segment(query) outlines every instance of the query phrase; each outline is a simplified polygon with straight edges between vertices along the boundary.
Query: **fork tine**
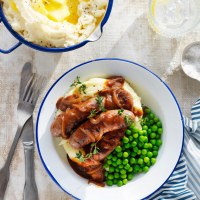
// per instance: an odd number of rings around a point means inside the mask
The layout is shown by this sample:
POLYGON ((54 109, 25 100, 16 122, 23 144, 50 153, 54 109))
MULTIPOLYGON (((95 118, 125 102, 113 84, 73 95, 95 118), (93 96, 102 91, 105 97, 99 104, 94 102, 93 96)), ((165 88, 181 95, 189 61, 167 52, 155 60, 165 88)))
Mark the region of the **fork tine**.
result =
POLYGON ((37 100, 43 85, 44 81, 44 77, 40 76, 39 75, 37 82, 37 84, 35 86, 34 91, 31 96, 30 101, 32 104, 36 104, 36 102, 37 100))
POLYGON ((34 79, 35 74, 33 74, 28 82, 26 86, 23 94, 21 99, 24 100, 25 100, 25 99, 30 88, 34 79))
POLYGON ((29 102, 34 92, 35 87, 37 80, 37 78, 33 78, 35 79, 33 80, 28 92, 25 99, 26 102, 29 102))

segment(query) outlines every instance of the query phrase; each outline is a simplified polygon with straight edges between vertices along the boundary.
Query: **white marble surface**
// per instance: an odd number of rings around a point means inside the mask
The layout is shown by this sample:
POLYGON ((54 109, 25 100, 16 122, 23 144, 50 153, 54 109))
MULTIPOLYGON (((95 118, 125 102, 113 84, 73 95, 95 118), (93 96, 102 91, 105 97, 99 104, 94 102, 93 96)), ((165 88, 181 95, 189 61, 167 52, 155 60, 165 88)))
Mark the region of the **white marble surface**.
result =
MULTIPOLYGON (((131 60, 139 63, 145 66, 166 80, 166 81, 176 96, 184 115, 189 116, 191 106, 200 95, 200 83, 187 77, 180 67, 180 55, 185 45, 200 39, 200 32, 191 33, 181 39, 168 39, 154 33, 148 25, 146 16, 147 4, 147 0, 128 0, 124 1, 115 1, 111 16, 105 28, 104 34, 100 40, 94 43, 89 44, 75 51, 61 54, 50 54, 35 51, 27 47, 22 46, 12 53, 8 55, 0 54, 0 139, 0 168, 4 162, 17 127, 17 115, 16 110, 19 91, 20 74, 23 64, 30 60, 38 73, 46 76, 50 80, 43 94, 58 77, 66 71, 78 64, 92 59, 106 57, 117 57, 131 60)), ((11 178, 6 193, 5 200, 21 200, 24 183, 24 157, 21 141, 17 148, 11 167, 11 178)), ((45 171, 42 165, 37 152, 36 151, 35 156, 36 179, 38 187, 40 199, 54 200, 71 199, 64 192, 59 189, 49 177, 45 171)), ((1 23, 0 28, 0 47, 7 48, 16 41, 7 31, 1 23)), ((35 113, 35 118, 39 106, 43 95, 41 95, 35 113)))

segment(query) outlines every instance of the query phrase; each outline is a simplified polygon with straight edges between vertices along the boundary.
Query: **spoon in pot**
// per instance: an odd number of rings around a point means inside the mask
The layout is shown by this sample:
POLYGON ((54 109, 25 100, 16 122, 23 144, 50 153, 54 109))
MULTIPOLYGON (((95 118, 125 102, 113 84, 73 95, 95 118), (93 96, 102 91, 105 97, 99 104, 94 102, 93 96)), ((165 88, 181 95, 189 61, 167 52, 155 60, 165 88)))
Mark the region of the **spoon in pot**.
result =
POLYGON ((199 81, 200 81, 200 41, 197 41, 190 44, 191 45, 186 46, 183 52, 181 60, 181 64, 182 68, 186 75, 190 76, 190 77, 199 81))

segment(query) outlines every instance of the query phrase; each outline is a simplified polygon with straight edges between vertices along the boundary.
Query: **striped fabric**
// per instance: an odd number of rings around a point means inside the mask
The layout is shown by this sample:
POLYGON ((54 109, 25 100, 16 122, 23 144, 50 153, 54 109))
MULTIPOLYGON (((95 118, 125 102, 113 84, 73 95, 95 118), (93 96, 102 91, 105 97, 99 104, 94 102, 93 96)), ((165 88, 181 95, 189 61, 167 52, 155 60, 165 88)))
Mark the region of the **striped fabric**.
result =
POLYGON ((184 118, 185 130, 184 134, 185 134, 183 153, 175 170, 171 176, 161 189, 160 189, 153 195, 148 200, 168 200, 166 199, 175 200, 200 200, 200 98, 194 105, 191 110, 192 121, 188 118, 184 118))

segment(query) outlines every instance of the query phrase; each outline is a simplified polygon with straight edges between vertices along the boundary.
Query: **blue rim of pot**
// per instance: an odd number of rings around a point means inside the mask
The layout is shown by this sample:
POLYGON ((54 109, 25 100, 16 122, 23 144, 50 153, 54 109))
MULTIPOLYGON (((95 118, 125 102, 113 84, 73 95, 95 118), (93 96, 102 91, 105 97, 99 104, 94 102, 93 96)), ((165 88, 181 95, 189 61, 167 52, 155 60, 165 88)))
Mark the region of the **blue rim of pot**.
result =
MULTIPOLYGON (((17 48, 22 44, 24 44, 29 47, 40 51, 54 53, 58 53, 70 51, 77 49, 85 45, 90 42, 94 42, 97 40, 93 41, 89 40, 89 39, 82 42, 78 44, 67 47, 57 48, 51 48, 45 47, 29 42, 22 37, 22 36, 12 29, 11 25, 10 25, 5 16, 3 12, 3 3, 1 3, 0 6, 0 23, 3 22, 3 23, 8 30, 19 42, 11 47, 10 49, 6 50, 0 49, 0 53, 2 53, 6 54, 10 53, 17 48)), ((113 4, 113 0, 109 0, 108 2, 108 6, 104 17, 99 26, 100 26, 101 36, 103 33, 103 28, 106 23, 108 20, 111 13, 113 4)), ((97 41, 99 39, 98 37, 97 41)))

